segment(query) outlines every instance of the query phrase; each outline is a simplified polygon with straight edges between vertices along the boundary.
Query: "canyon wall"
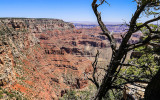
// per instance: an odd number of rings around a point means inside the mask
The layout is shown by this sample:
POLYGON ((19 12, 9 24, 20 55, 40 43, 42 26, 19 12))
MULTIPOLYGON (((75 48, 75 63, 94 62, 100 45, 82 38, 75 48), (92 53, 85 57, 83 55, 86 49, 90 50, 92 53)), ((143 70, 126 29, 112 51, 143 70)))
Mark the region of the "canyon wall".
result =
POLYGON ((0 86, 6 90, 11 92, 15 91, 19 93, 23 96, 29 99, 35 99, 40 100, 38 99, 48 100, 57 99, 62 96, 67 90, 72 89, 81 89, 89 85, 88 81, 84 75, 92 72, 92 67, 91 65, 92 61, 90 58, 94 58, 96 52, 96 48, 102 49, 106 49, 106 43, 100 38, 89 35, 81 30, 76 29, 73 24, 65 22, 61 20, 53 19, 16 19, 11 18, 5 19, 0 19, 0 64, 1 68, 0 79, 0 86))
MULTIPOLYGON (((73 24, 56 19, 42 19, 12 18, 1 18, 0 21, 0 86, 5 90, 11 93, 15 94, 15 92, 22 97, 29 99, 40 100, 38 99, 47 100, 56 100, 67 92, 67 90, 74 89, 83 89, 91 84, 87 79, 86 75, 92 75, 92 63, 96 54, 98 49, 100 52, 98 66, 102 67, 106 67, 106 64, 109 63, 111 56, 111 52, 110 46, 108 40, 102 33, 101 29, 97 26, 90 28, 81 28, 78 25, 78 30, 73 24)), ((112 34, 116 39, 118 46, 121 42, 121 36, 125 34, 125 32, 112 34)), ((131 39, 129 43, 133 43, 139 41, 139 36, 136 32, 131 39)), ((7 97, 4 99, 10 99, 13 97, 7 97)), ((115 26, 111 25, 116 28, 119 26, 115 26)), ((99 72, 103 74, 102 70, 99 72)))

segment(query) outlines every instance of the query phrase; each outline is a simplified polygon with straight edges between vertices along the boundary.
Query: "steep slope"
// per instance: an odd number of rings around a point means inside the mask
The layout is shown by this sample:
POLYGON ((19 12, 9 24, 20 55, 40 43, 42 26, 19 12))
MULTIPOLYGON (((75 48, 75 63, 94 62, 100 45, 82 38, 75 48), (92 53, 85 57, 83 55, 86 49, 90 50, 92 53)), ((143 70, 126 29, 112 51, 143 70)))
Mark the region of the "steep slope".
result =
MULTIPOLYGON (((70 89, 82 89, 90 85, 85 75, 91 75, 92 69, 91 63, 93 62, 95 56, 98 49, 101 53, 99 59, 99 66, 104 67, 108 62, 111 56, 111 49, 107 48, 110 46, 106 37, 100 34, 101 32, 100 28, 96 27, 89 29, 76 29, 73 24, 65 22, 61 20, 53 19, 29 19, 23 18, 19 19, 13 18, 2 18, 0 21, 0 81, 0 85, 3 90, 7 91, 16 96, 10 96, 6 97, 4 96, 0 97, 1 98, 7 98, 11 99, 18 98, 36 99, 37 100, 41 99, 46 100, 58 99, 59 97, 63 96, 66 91, 70 89)), ((126 33, 113 34, 119 44, 121 41, 121 35, 126 33)), ((135 33, 135 37, 132 38, 131 42, 137 42, 139 37, 135 33)))
POLYGON ((84 75, 84 73, 88 73, 92 71, 91 62, 88 57, 94 57, 94 52, 90 52, 85 48, 106 48, 105 44, 100 38, 92 37, 84 33, 80 30, 75 29, 73 25, 69 23, 63 22, 62 20, 52 19, 1 19, 0 26, 1 41, 0 58, 1 73, 0 82, 1 86, 8 91, 15 91, 19 93, 29 99, 43 99, 47 100, 56 99, 64 94, 66 90, 71 88, 80 89, 88 86, 88 81, 84 75))

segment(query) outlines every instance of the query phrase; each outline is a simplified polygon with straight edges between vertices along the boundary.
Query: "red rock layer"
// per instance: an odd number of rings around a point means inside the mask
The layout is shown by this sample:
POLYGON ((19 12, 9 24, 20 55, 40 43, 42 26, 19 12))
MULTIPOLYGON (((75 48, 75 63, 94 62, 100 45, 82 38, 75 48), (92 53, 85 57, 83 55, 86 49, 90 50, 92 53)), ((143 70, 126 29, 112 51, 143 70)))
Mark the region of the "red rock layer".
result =
MULTIPOLYGON (((80 89, 84 88, 84 87, 88 86, 88 80, 86 80, 85 74, 92 72, 91 61, 87 57, 94 57, 95 53, 94 49, 106 49, 109 45, 107 40, 105 36, 98 34, 102 31, 97 27, 90 29, 75 29, 73 24, 64 22, 62 20, 50 19, 0 19, 5 23, 0 23, 1 27, 1 32, 4 33, 1 38, 2 43, 0 43, 5 49, 0 50, 0 55, 1 55, 0 62, 0 66, 3 66, 6 70, 8 67, 4 64, 5 54, 9 58, 10 63, 9 65, 11 75, 7 77, 11 81, 9 81, 7 86, 3 85, 4 86, 9 88, 9 89, 18 91, 22 93, 27 97, 31 99, 35 99, 40 100, 38 99, 48 100, 57 99, 65 93, 67 89, 73 88, 80 89), (7 39, 7 43, 3 42, 3 38, 7 39), (2 54, 1 52, 6 52, 2 54)), ((119 39, 120 39, 120 35, 113 35, 119 39)))

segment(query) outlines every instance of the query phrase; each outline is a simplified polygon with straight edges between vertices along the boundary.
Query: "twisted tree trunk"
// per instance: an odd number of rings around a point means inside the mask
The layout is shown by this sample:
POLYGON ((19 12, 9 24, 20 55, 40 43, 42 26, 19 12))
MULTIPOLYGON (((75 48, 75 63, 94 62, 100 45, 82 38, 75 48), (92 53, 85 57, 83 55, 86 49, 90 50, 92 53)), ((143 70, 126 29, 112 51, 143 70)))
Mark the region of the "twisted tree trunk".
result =
POLYGON ((160 100, 160 68, 159 70, 156 74, 152 79, 150 83, 148 85, 145 91, 145 97, 144 95, 145 99, 146 100, 160 100))

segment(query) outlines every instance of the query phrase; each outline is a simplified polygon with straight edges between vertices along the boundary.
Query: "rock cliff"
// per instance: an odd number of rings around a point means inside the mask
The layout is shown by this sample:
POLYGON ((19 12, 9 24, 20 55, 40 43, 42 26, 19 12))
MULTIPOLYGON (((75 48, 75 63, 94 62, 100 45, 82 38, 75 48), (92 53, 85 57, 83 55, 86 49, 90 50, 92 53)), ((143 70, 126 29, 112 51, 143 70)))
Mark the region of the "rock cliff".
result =
MULTIPOLYGON (((90 84, 89 83, 84 74, 89 74, 92 72, 92 68, 91 64, 97 51, 95 50, 99 49, 101 53, 99 60, 101 67, 107 64, 111 56, 111 49, 107 48, 110 46, 105 36, 101 35, 101 31, 99 27, 95 27, 91 29, 76 29, 73 24, 65 22, 61 20, 55 19, 38 19, 16 18, 1 18, 0 21, 0 86, 7 91, 14 94, 15 92, 18 93, 18 96, 36 100, 42 99, 45 100, 56 100, 64 94, 67 90, 72 89, 82 89, 90 84)), ((115 34, 114 37, 116 38, 117 42, 121 42, 121 34, 115 34)), ((136 33, 134 39, 130 42, 134 42, 138 41, 136 33)), ((14 97, 5 97, 10 99, 14 97)))
POLYGON ((95 50, 94 52, 89 49, 97 48, 101 49, 106 47, 106 45, 100 38, 94 37, 76 29, 73 24, 65 22, 61 20, 53 19, 27 19, 5 18, 0 20, 0 69, 1 67, 0 74, 0 86, 8 91, 15 91, 19 93, 29 99, 38 99, 36 100, 42 99, 46 100, 58 99, 58 97, 63 96, 64 91, 71 88, 77 89, 81 89, 88 86, 88 81, 84 75, 84 73, 88 73, 92 71, 91 60, 87 57, 94 57, 95 50))

